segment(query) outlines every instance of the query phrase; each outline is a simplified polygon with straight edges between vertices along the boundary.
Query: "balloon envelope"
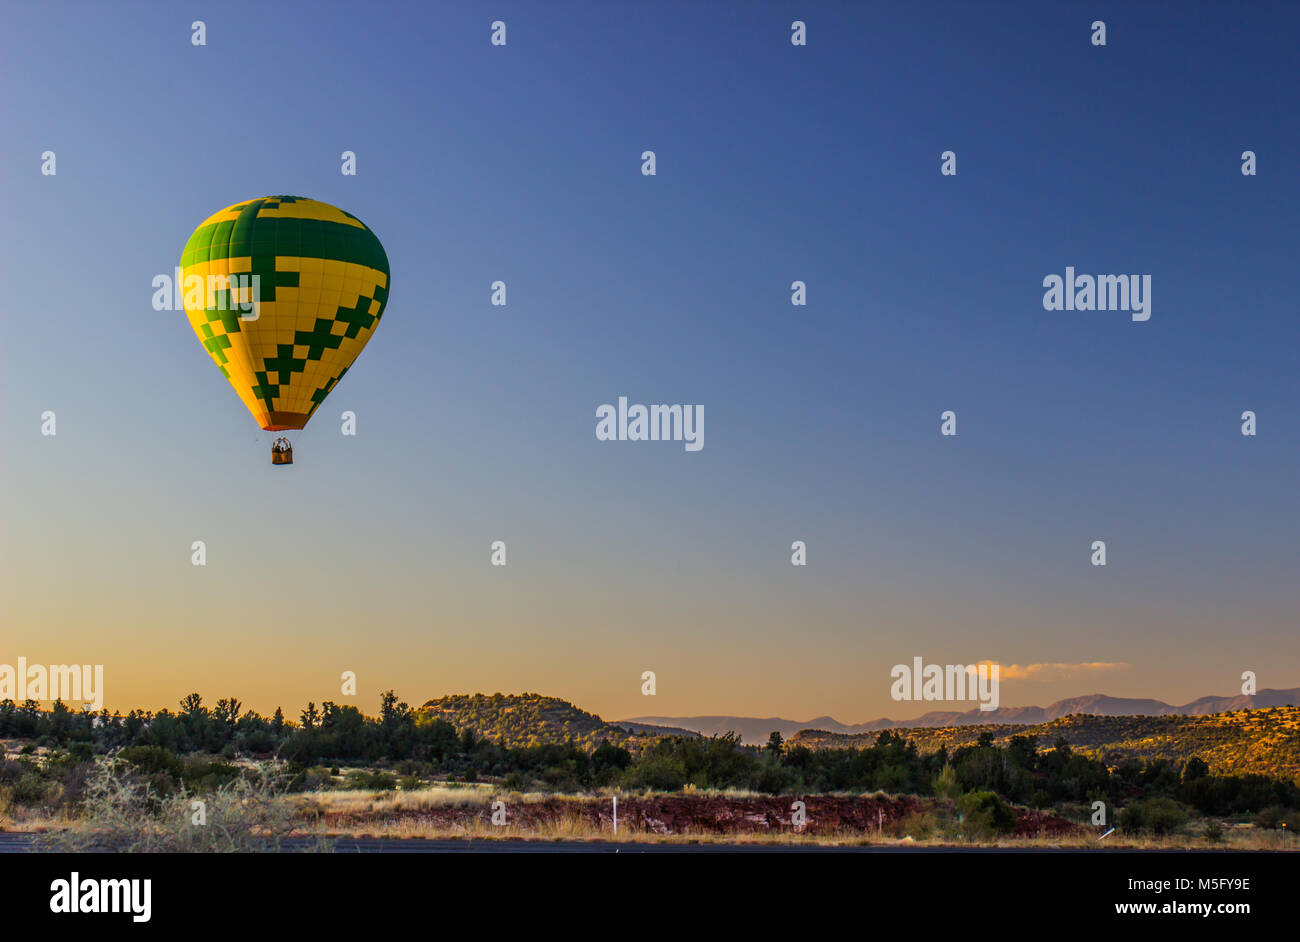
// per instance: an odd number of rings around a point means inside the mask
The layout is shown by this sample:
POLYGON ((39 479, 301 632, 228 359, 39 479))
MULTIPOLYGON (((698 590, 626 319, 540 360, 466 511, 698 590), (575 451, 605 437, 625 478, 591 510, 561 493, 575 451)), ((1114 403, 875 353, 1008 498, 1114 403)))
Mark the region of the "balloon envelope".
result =
POLYGON ((234 204, 205 220, 191 236, 181 257, 182 296, 189 322, 208 352, 263 430, 301 429, 365 347, 381 319, 388 295, 390 276, 387 255, 374 233, 356 218, 332 205, 300 197, 276 196, 234 204))

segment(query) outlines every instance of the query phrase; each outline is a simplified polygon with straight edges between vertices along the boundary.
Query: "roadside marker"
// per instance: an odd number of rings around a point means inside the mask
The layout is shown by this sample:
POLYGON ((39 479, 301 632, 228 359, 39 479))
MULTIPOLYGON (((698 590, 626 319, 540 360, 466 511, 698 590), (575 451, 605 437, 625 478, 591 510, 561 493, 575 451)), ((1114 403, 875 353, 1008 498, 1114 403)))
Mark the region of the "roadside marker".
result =
POLYGON ((1115 831, 1115 828, 1112 828, 1103 834, 1098 838, 1098 842, 1104 839, 1115 831))

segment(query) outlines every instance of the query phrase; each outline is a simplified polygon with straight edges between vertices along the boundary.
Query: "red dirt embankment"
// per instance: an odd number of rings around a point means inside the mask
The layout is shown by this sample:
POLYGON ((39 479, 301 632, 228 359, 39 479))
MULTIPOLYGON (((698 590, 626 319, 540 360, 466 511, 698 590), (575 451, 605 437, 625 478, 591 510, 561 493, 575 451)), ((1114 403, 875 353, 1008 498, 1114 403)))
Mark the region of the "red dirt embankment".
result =
MULTIPOLYGON (((807 821, 802 833, 813 835, 875 834, 889 831, 907 819, 941 809, 941 801, 913 796, 706 796, 684 795, 620 796, 618 803, 619 827, 663 835, 708 834, 715 835, 795 832, 791 822, 793 801, 799 800, 805 803, 807 821)), ((434 829, 491 825, 491 801, 459 805, 434 805, 379 811, 325 811, 322 817, 326 830, 386 829, 416 823, 434 829)), ((608 797, 549 798, 526 801, 504 797, 507 825, 531 830, 577 820, 598 830, 612 829, 612 800, 608 797)), ((1051 813, 1016 808, 1017 820, 1012 837, 1060 837, 1079 832, 1079 826, 1051 813)))

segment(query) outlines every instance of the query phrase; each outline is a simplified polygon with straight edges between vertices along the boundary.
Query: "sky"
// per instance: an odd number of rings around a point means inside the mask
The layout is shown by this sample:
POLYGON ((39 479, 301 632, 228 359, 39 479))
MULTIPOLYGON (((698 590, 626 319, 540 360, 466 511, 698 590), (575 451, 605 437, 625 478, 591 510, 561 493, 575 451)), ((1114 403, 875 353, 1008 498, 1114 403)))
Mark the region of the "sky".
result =
POLYGON ((108 709, 173 707, 189 691, 295 715, 308 700, 352 703, 371 713, 387 688, 414 705, 449 693, 533 691, 566 698, 607 718, 724 713, 858 721, 952 707, 890 698, 893 664, 1007 664, 1000 702, 1024 706, 1094 692, 1180 702, 1237 692, 1248 669, 1262 688, 1300 686, 1296 249, 1300 8, 1286 4, 634 3, 103 4, 4 2, 0 26, 0 662, 103 664, 108 709), (270 466, 268 442, 177 311, 154 311, 152 278, 171 273, 192 230, 225 205, 283 192, 334 203, 363 220, 386 246, 393 281, 381 328, 295 443, 292 468, 270 466), (705 445, 596 440, 596 408, 619 399, 704 406, 705 445), (1077 272, 1151 275, 1151 320, 1113 311, 1045 311, 1043 278, 1077 272), (491 21, 506 22, 506 46, 491 45, 491 21), (956 412, 957 435, 939 434, 943 411, 956 412), (506 542, 507 566, 490 565, 494 540, 506 542), (1257 435, 1241 435, 1242 411, 1257 413, 1257 435), (342 672, 356 672, 356 697, 341 696, 342 672), (807 566, 790 564, 794 540, 806 542, 807 566), (806 22, 807 45, 791 45, 793 20, 806 22), (202 18, 207 45, 191 45, 191 21, 202 18), (1242 175, 1242 151, 1255 151, 1258 175, 1242 175), (356 413, 357 435, 341 434, 341 412, 356 413), (356 176, 340 173, 342 151, 356 153, 356 176), (495 280, 507 282, 507 305, 490 303, 495 280), (793 281, 806 283, 807 305, 791 305, 793 281), (1107 565, 1092 566, 1094 540, 1106 542, 1107 565), (193 541, 206 543, 206 566, 191 565, 193 541))

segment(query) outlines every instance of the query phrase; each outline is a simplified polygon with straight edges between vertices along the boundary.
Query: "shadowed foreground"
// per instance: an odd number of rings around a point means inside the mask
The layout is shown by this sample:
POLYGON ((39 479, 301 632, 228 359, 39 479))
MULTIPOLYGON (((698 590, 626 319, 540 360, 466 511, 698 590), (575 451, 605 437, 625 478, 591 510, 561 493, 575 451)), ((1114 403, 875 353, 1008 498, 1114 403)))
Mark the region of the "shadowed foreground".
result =
MULTIPOLYGON (((1188 852, 1175 850, 1035 847, 972 847, 885 845, 850 846, 700 843, 630 843, 585 841, 467 840, 341 838, 334 842, 334 852, 341 853, 629 853, 893 853, 911 854, 980 853, 1007 854, 1046 853, 1061 854, 1134 853, 1151 854, 1188 852)), ((0 855, 35 852, 34 836, 26 834, 0 833, 0 855)), ((281 841, 281 852, 305 852, 318 849, 314 840, 288 838, 281 841)))

